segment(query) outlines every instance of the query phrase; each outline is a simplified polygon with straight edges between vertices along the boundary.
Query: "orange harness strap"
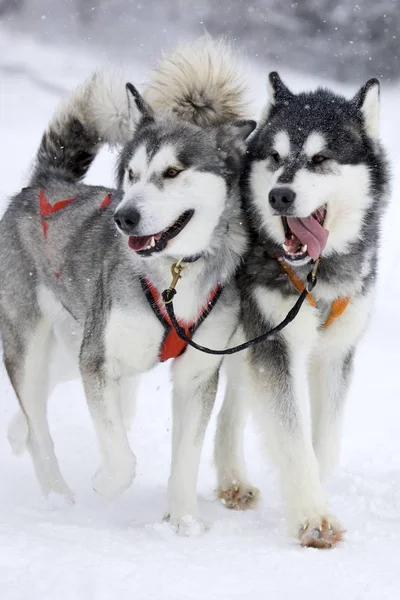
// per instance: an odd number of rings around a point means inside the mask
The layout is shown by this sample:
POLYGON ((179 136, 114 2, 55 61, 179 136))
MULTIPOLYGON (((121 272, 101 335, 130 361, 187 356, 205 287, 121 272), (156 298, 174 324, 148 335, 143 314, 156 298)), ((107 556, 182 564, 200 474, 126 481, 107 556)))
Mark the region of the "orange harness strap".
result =
MULTIPOLYGON (((344 313, 350 301, 351 297, 345 297, 343 298, 338 298, 334 300, 331 306, 331 310, 329 315, 325 322, 320 326, 324 328, 329 327, 332 323, 344 313)), ((298 292, 302 293, 305 287, 302 281, 290 267, 282 260, 277 260, 298 292)), ((308 292, 307 299, 311 306, 315 308, 317 307, 317 303, 311 293, 308 292)))
MULTIPOLYGON (((289 278, 291 282, 299 293, 302 293, 305 287, 302 281, 290 267, 282 260, 278 260, 278 262, 289 278)), ((308 292, 307 299, 311 306, 316 308, 317 304, 312 294, 308 292)))
POLYGON ((330 326, 333 322, 343 314, 347 307, 350 301, 351 297, 345 297, 343 298, 338 298, 334 300, 331 306, 331 311, 328 317, 322 326, 322 327, 326 328, 330 326))

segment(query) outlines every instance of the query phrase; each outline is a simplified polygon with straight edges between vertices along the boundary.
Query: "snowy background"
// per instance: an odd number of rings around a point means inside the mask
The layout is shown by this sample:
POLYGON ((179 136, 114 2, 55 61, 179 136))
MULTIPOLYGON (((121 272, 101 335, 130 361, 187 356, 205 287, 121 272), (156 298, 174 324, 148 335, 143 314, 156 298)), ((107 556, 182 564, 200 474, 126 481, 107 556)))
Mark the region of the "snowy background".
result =
MULTIPOLYGON (((7 426, 17 404, 4 370, 0 371, 0 594, 1 600, 150 600, 262 600, 298 600, 323 595, 326 600, 396 600, 400 590, 400 413, 399 352, 400 238, 398 231, 400 184, 400 86, 392 81, 396 70, 395 61, 390 75, 377 71, 382 80, 382 136, 393 165, 393 199, 384 227, 379 293, 373 321, 359 351, 346 417, 341 467, 326 485, 334 512, 347 528, 346 541, 333 551, 302 550, 286 533, 276 475, 260 447, 257 433, 250 422, 246 438, 246 451, 253 483, 261 488, 262 500, 256 512, 230 513, 214 500, 215 478, 211 457, 216 415, 208 431, 199 480, 200 507, 211 528, 202 539, 178 539, 160 521, 166 506, 166 489, 170 456, 170 389, 166 364, 142 378, 137 418, 129 439, 138 459, 137 477, 131 488, 117 501, 108 503, 92 491, 90 479, 99 462, 98 451, 80 383, 76 381, 59 386, 50 402, 50 422, 61 467, 78 500, 73 508, 58 499, 43 500, 28 457, 13 457, 6 440, 7 426)), ((5 16, 0 31, 0 201, 3 210, 9 197, 27 182, 29 167, 45 127, 61 96, 88 75, 94 67, 109 61, 120 63, 122 55, 131 80, 138 85, 144 81, 147 67, 153 59, 145 44, 137 49, 131 39, 123 53, 114 43, 99 45, 98 30, 92 25, 96 39, 84 52, 68 14, 53 20, 56 34, 28 17, 17 21, 5 16)), ((253 48, 246 53, 254 62, 248 73, 256 116, 264 103, 267 72, 283 62, 288 65, 281 70, 287 84, 295 90, 311 88, 322 82, 352 96, 364 81, 364 64, 361 58, 349 83, 339 84, 326 79, 320 68, 316 77, 296 72, 290 57, 272 60, 271 47, 262 62, 253 48)), ((89 182, 111 185, 114 157, 104 151, 90 170, 89 182)), ((8 3, 28 10, 47 3, 37 0, 0 0, 0 10, 8 3)), ((152 51, 177 40, 167 31, 151 38, 152 51)), ((52 2, 66 11, 71 2, 52 2)), ((190 26, 184 28, 187 38, 192 36, 190 26)), ((243 28, 243 40, 250 34, 243 28)), ((100 2, 88 1, 91 8, 100 2)), ((336 76, 334 67, 325 67, 336 76)), ((148 13, 144 23, 153 17, 148 13)))
POLYGON ((33 32, 42 40, 94 47, 99 51, 116 54, 123 53, 142 58, 157 57, 160 45, 170 49, 178 38, 197 36, 206 30, 215 35, 228 35, 250 55, 264 65, 266 60, 273 60, 276 67, 284 65, 344 81, 350 81, 379 75, 388 79, 400 79, 400 0, 300 0, 287 2, 280 0, 0 0, 0 18, 15 30, 33 32))

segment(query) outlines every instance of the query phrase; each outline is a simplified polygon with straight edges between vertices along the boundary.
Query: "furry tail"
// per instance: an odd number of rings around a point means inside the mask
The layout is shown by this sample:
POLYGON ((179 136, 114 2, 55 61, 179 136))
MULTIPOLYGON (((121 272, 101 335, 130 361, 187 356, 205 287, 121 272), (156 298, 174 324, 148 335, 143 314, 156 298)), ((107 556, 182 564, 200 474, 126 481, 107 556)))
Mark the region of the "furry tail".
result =
POLYGON ((228 43, 222 40, 214 40, 207 35, 192 43, 183 45, 170 55, 164 56, 157 68, 154 70, 152 78, 144 94, 145 98, 155 110, 169 108, 180 117, 201 126, 217 125, 245 117, 247 104, 246 97, 246 86, 233 50, 228 43))
POLYGON ((62 101, 43 136, 37 155, 31 179, 31 185, 44 185, 49 178, 58 177, 75 183, 83 178, 103 144, 114 144, 122 142, 129 138, 130 128, 129 108, 125 88, 125 80, 113 74, 104 72, 96 72, 86 81, 62 101))

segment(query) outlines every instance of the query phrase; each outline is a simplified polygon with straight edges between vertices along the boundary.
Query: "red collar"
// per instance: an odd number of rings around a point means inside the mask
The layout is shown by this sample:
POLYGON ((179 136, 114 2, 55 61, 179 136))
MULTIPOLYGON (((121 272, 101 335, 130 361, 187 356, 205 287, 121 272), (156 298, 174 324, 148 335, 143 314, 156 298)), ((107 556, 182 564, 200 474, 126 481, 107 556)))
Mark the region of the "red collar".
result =
MULTIPOLYGON (((159 354, 159 361, 163 362, 171 358, 178 358, 186 349, 187 343, 179 338, 166 312, 160 293, 152 283, 146 278, 141 278, 141 284, 147 299, 153 311, 164 327, 165 331, 159 354)), ((222 286, 218 283, 211 292, 206 303, 201 309, 199 314, 195 321, 189 323, 178 320, 179 325, 184 329, 187 336, 191 339, 195 332, 214 307, 222 291, 222 286)))

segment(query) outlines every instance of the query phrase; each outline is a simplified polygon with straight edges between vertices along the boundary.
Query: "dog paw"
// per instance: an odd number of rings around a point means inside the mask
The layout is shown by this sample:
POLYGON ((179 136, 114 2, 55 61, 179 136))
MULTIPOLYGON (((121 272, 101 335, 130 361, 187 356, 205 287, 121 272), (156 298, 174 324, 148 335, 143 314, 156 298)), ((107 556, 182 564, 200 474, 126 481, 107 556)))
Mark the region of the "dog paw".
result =
POLYGON ((310 519, 304 522, 299 531, 299 536, 300 542, 303 547, 308 547, 322 549, 327 549, 332 548, 342 541, 345 531, 333 517, 322 517, 320 518, 310 519))
POLYGON ((75 495, 68 486, 63 480, 61 481, 58 480, 53 483, 52 488, 53 493, 63 496, 65 501, 69 505, 75 505, 75 495))
POLYGON ((106 498, 110 500, 117 497, 130 487, 135 476, 136 461, 132 461, 130 465, 122 471, 121 469, 110 469, 102 467, 97 472, 92 479, 92 482, 94 490, 106 498))
POLYGON ((235 480, 230 487, 224 490, 218 490, 218 496, 220 500, 227 508, 235 510, 246 510, 254 508, 258 501, 260 493, 258 489, 253 487, 250 485, 241 484, 235 480))
POLYGON ((186 515, 180 518, 174 518, 169 514, 165 514, 162 522, 168 523, 173 531, 178 535, 182 537, 198 537, 204 534, 207 529, 206 525, 200 518, 190 515, 186 515))

